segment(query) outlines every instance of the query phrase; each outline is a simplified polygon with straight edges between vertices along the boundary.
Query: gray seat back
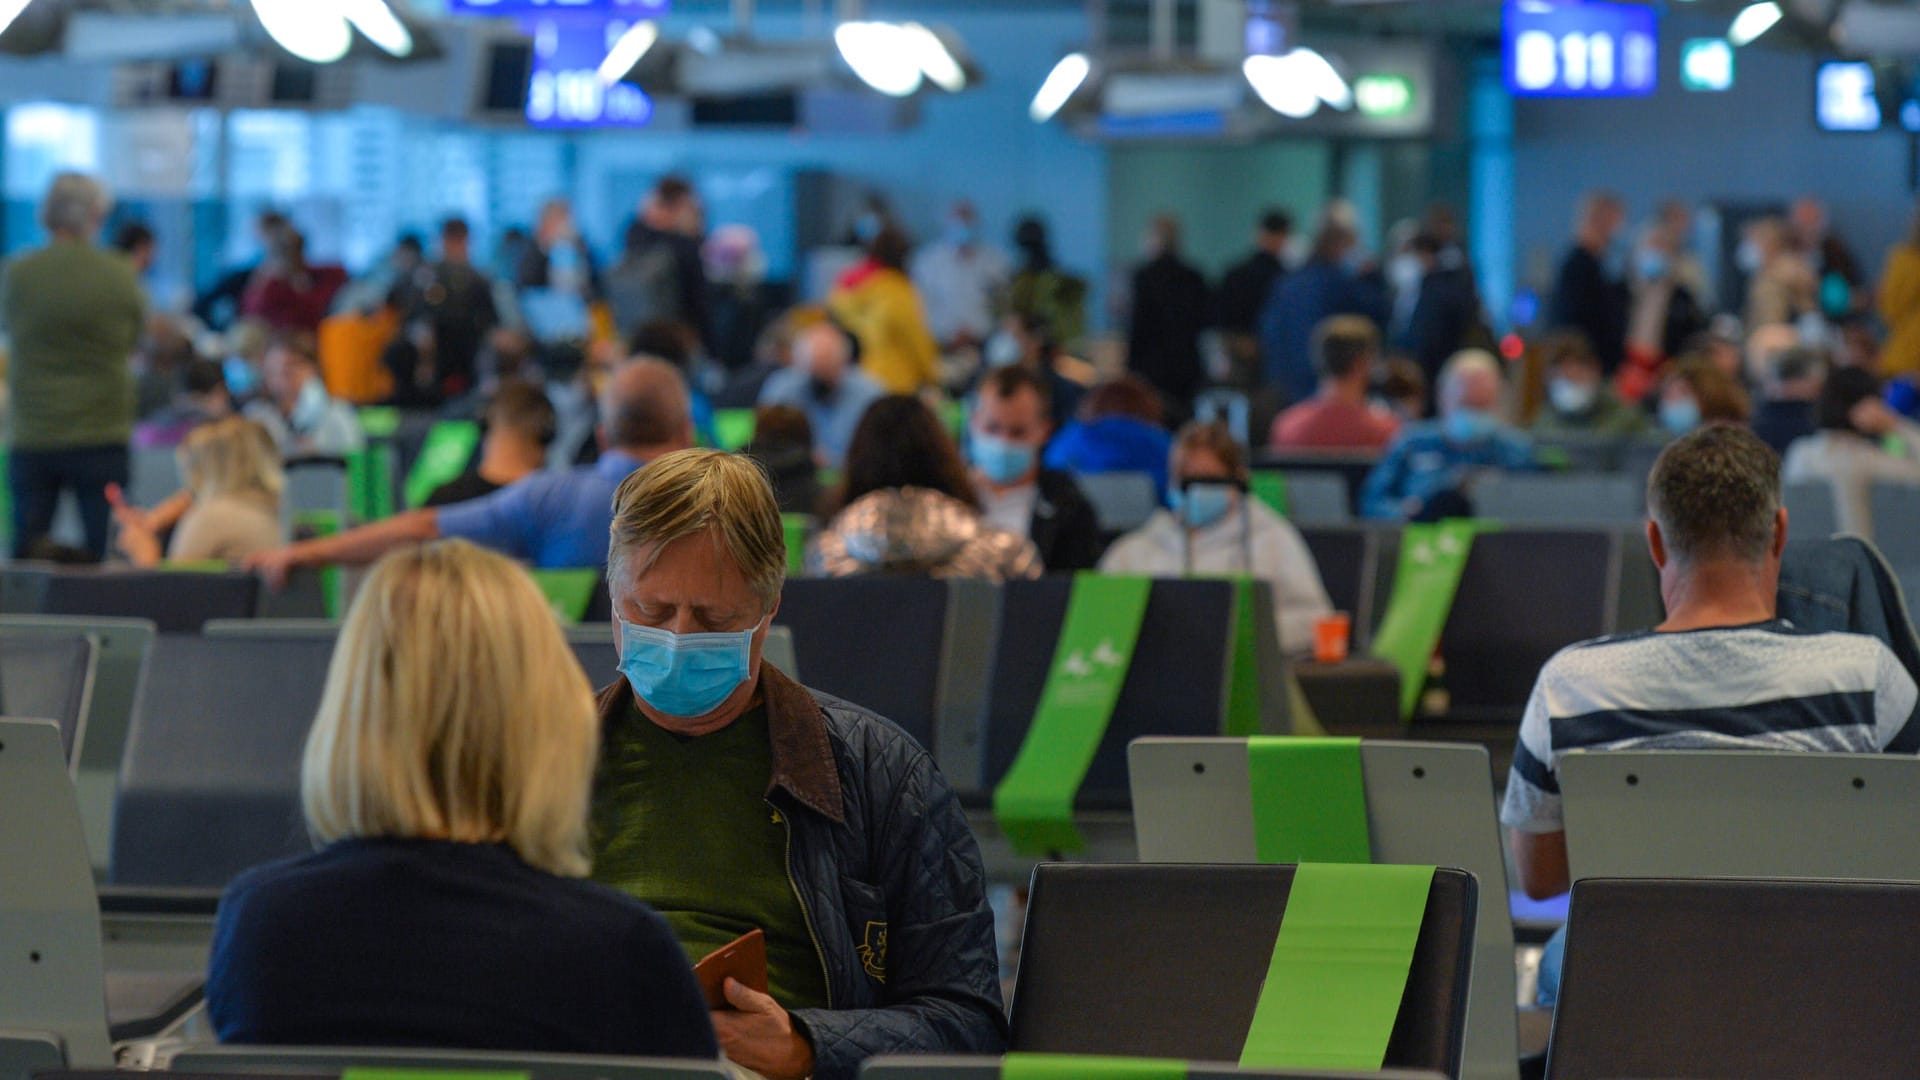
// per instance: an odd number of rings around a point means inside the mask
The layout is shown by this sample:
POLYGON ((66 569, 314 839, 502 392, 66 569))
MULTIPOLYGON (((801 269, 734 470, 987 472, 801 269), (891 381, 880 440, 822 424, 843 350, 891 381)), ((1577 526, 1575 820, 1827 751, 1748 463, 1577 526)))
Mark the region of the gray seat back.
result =
POLYGON ((1870 538, 1881 551, 1891 565, 1901 568, 1920 567, 1920 485, 1878 481, 1870 486, 1869 495, 1874 535, 1870 538))
POLYGON ((1126 532, 1141 527, 1160 506, 1160 498, 1152 476, 1143 472, 1077 473, 1074 479, 1096 512, 1100 529, 1107 532, 1126 532))
POLYGON ((9 635, 0 630, 0 715, 53 719, 60 727, 64 752, 71 770, 79 765, 77 751, 84 738, 84 728, 94 683, 96 648, 90 637, 82 634, 65 637, 29 635, 9 635))
POLYGON ((310 850, 299 799, 299 771, 306 737, 318 707, 333 648, 332 639, 263 640, 164 634, 155 643, 149 674, 128 741, 114 824, 110 878, 120 885, 220 888, 251 865, 310 850))
POLYGON ((1338 525, 1349 523, 1352 519, 1348 485, 1339 474, 1331 472, 1290 472, 1284 474, 1287 503, 1286 517, 1297 526, 1338 525))
POLYGON ((129 463, 129 482, 126 492, 127 501, 137 507, 150 508, 178 493, 184 485, 175 449, 133 449, 129 463))
POLYGON ((46 720, 0 720, 0 993, 0 1015, 9 1029, 50 1033, 61 1039, 70 1062, 91 1066, 112 1066, 113 1058, 108 1039, 99 910, 77 802, 58 728, 46 720))
POLYGON ((1599 473, 1556 475, 1508 473, 1491 473, 1482 477, 1471 491, 1474 510, 1479 517, 1514 525, 1568 526, 1593 525, 1610 527, 1635 524, 1645 519, 1643 487, 1630 476, 1599 473))
POLYGON ((336 1076, 350 1069, 414 1071, 448 1073, 490 1073, 519 1074, 531 1080, 732 1080, 733 1074, 723 1063, 673 1059, 626 1058, 579 1055, 546 1055, 454 1050, 328 1047, 324 1048, 223 1045, 193 1045, 174 1051, 169 1068, 171 1073, 238 1074, 262 1077, 296 1074, 336 1076))
POLYGON ((1582 751, 1566 754, 1557 764, 1564 806, 1569 865, 1573 878, 1731 877, 1849 879, 1920 882, 1920 834, 1911 825, 1920 818, 1920 760, 1910 756, 1736 751, 1582 751))
MULTIPOLYGON (((1514 1077, 1518 1053, 1513 923, 1505 900, 1508 890, 1504 853, 1493 795, 1489 757, 1485 747, 1368 740, 1360 748, 1373 860, 1379 863, 1459 867, 1476 876, 1483 901, 1479 906, 1464 1055, 1466 1076, 1514 1077)), ((1257 863, 1249 767, 1245 739, 1136 739, 1129 749, 1134 821, 1141 861, 1173 863, 1257 863)))

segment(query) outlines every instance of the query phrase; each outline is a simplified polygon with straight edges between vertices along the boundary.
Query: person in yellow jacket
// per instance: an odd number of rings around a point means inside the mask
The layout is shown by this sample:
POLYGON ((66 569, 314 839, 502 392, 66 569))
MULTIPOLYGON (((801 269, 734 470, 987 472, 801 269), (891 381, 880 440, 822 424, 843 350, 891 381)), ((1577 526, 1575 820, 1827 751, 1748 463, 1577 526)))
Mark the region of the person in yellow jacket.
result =
POLYGON ((908 246, 905 236, 892 227, 885 227, 869 242, 867 257, 838 280, 827 304, 832 313, 860 342, 861 368, 890 394, 913 394, 938 382, 938 346, 928 326, 921 300, 905 270, 908 246))
POLYGON ((1890 251, 1878 295, 1878 311, 1890 330, 1881 355, 1881 373, 1884 377, 1920 373, 1920 213, 1916 216, 1907 238, 1890 251))

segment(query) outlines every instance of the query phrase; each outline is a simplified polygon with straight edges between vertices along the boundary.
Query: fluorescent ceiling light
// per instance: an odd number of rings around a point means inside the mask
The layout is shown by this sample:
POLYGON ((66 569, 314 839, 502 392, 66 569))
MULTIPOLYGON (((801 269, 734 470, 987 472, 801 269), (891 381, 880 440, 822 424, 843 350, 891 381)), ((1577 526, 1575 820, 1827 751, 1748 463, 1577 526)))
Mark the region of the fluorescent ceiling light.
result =
POLYGON ((1728 32, 1728 40, 1736 47, 1748 45, 1763 35, 1782 19, 1783 13, 1779 4, 1773 0, 1750 4, 1736 16, 1728 32))
POLYGON ((925 77, 944 90, 954 93, 964 90, 967 84, 967 77, 961 64, 940 36, 924 25, 916 22, 909 22, 902 25, 899 29, 925 77))
POLYGON ((836 27, 834 39, 842 56, 862 82, 880 93, 895 97, 905 97, 918 90, 923 80, 923 72, 909 34, 900 27, 882 22, 849 21, 836 27))
POLYGON ((1302 69, 1294 53, 1283 56, 1257 55, 1247 57, 1242 68, 1244 76, 1262 101, 1270 108, 1284 116, 1294 119, 1305 119, 1313 115, 1320 107, 1322 100, 1317 88, 1302 69))
POLYGON ((388 0, 339 0, 340 13, 356 28, 379 48, 393 57, 403 58, 413 53, 414 41, 411 33, 391 8, 388 0))
POLYGON ((298 58, 317 64, 333 63, 345 56, 352 43, 352 30, 335 0, 252 0, 253 8, 262 25, 277 44, 298 58))
POLYGON ((1031 102, 1029 112, 1031 119, 1038 123, 1045 123, 1052 119, 1087 79, 1091 72, 1091 61, 1083 53, 1072 53, 1060 60, 1051 71, 1031 102))
POLYGON ((616 41, 598 69, 598 77, 601 83, 610 86, 619 82, 632 71, 658 41, 660 35, 657 23, 651 20, 634 23, 616 41))
POLYGON ((1351 86, 1327 58, 1313 49, 1303 47, 1292 50, 1281 59, 1290 63, 1298 77, 1306 81, 1320 101, 1329 106, 1343 111, 1352 108, 1353 96, 1351 86))

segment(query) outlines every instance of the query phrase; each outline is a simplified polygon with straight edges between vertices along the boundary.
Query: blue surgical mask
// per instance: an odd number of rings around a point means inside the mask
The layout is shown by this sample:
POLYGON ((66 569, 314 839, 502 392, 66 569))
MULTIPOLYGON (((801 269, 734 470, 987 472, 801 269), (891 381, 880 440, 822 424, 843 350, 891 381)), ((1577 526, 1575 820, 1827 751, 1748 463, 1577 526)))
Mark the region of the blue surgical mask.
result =
POLYGON ((1599 389, 1597 385, 1560 378, 1549 381, 1548 395, 1553 408, 1562 415, 1575 416, 1586 414, 1596 404, 1599 389))
POLYGON ((1222 520, 1231 511, 1233 487, 1223 484, 1195 484, 1182 489, 1175 489, 1171 494, 1172 511, 1183 524, 1192 529, 1204 529, 1222 520))
POLYGON ((1682 435, 1692 431, 1700 425, 1702 419, 1699 404, 1692 398, 1663 399, 1659 408, 1659 416, 1662 426, 1671 434, 1682 435))
POLYGON ((971 456, 974 463, 992 484, 1011 485, 1023 479, 1033 467, 1037 455, 1034 447, 991 435, 975 432, 971 441, 971 456))
POLYGON ((722 705, 750 676, 752 640, 759 626, 736 632, 677 634, 661 629, 636 625, 620 620, 620 669, 637 695, 657 712, 673 717, 688 718, 702 717, 722 705))
POLYGON ((288 422, 295 431, 307 432, 316 428, 326 419, 331 403, 319 376, 312 376, 302 387, 288 422))
POLYGON ((984 348, 984 360, 989 367, 1007 367, 1020 363, 1024 358, 1020 342, 1009 332, 1002 330, 989 337, 984 348))
POLYGON ((1477 409, 1459 408, 1446 415, 1443 421, 1444 438, 1457 445, 1474 444, 1490 438, 1498 429, 1498 420, 1489 413, 1477 409))

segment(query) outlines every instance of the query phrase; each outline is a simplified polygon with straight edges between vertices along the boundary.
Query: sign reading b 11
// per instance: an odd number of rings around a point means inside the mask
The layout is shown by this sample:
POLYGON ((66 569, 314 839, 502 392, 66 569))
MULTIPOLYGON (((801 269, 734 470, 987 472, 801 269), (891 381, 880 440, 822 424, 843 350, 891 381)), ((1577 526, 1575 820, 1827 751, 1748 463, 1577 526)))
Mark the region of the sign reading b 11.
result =
POLYGON ((1503 21, 1503 57, 1506 87, 1515 96, 1603 97, 1644 96, 1654 93, 1658 82, 1657 14, 1650 6, 1591 0, 1507 0, 1503 21))
POLYGON ((672 0, 447 0, 447 8, 450 14, 510 17, 549 15, 568 13, 616 15, 633 19, 655 18, 667 14, 672 0))

